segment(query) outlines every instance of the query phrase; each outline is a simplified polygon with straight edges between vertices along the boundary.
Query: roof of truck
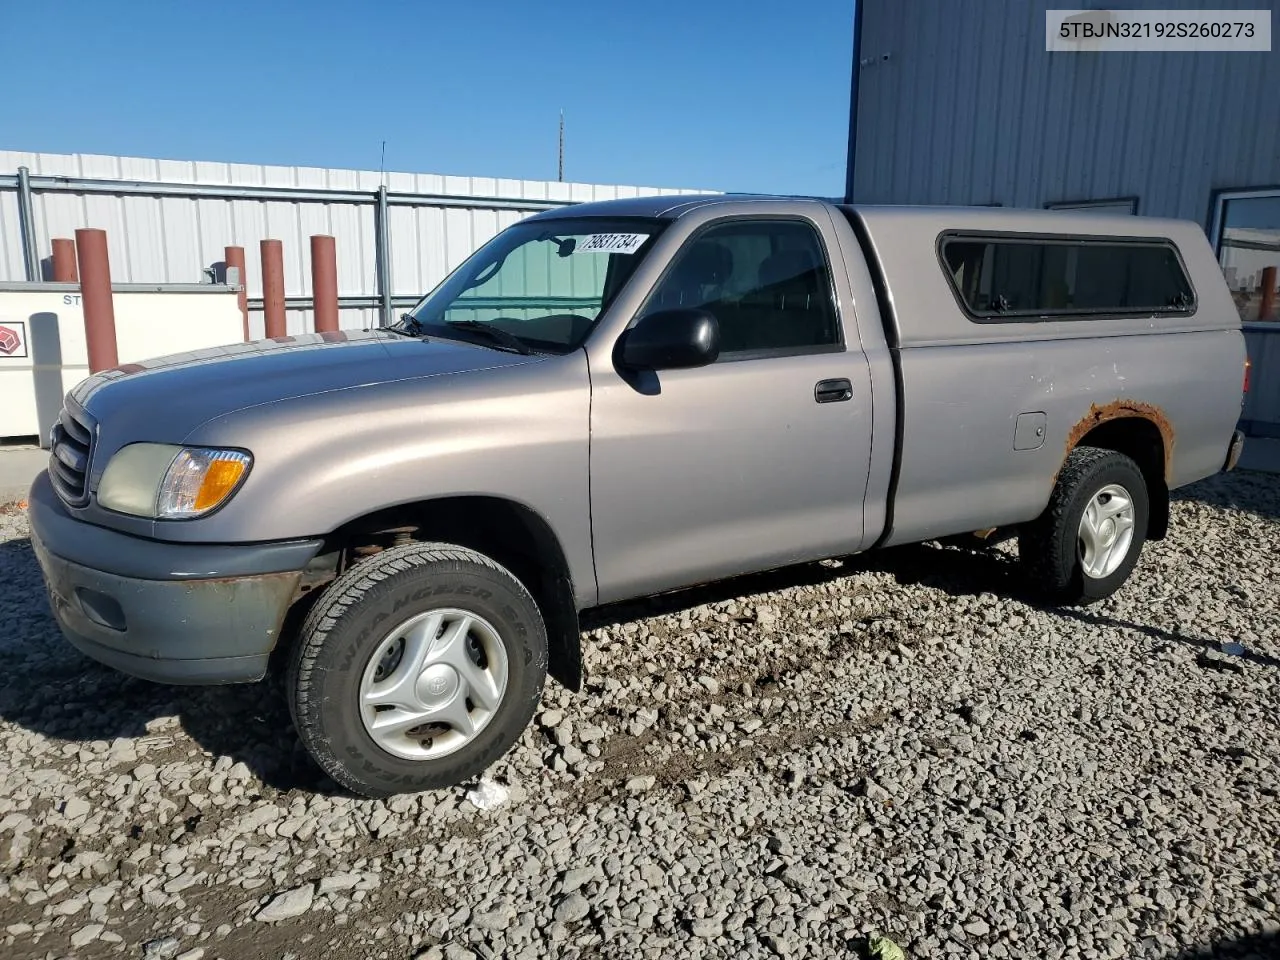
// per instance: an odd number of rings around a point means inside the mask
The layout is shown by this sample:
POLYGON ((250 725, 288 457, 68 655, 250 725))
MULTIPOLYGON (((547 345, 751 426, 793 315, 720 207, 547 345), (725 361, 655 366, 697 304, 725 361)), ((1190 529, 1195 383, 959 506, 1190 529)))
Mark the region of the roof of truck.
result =
POLYGON ((733 194, 678 194, 625 198, 612 200, 577 203, 541 212, 530 219, 548 219, 570 217, 614 216, 620 217, 674 218, 696 207, 720 202, 750 200, 778 200, 794 198, 733 194))
POLYGON ((944 222, 946 227, 956 228, 1035 230, 1037 226, 1072 232, 1119 235, 1139 233, 1151 236, 1168 235, 1170 231, 1196 225, 1183 221, 1090 211, 980 206, 846 204, 836 198, 734 193, 720 194, 689 194, 650 196, 571 204, 538 213, 533 219, 556 219, 572 217, 634 217, 676 219, 696 209, 711 205, 747 202, 756 203, 812 201, 854 211, 871 225, 886 225, 888 220, 934 226, 944 222))

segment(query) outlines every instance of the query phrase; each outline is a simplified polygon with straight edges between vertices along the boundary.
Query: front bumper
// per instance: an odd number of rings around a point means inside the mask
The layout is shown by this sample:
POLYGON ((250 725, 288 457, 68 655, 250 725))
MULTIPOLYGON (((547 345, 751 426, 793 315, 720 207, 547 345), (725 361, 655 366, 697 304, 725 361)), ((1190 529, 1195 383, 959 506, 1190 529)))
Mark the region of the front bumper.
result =
POLYGON ((72 518, 57 497, 45 472, 32 485, 28 510, 33 548, 43 573, 53 613, 66 639, 88 656, 125 673, 155 681, 184 684, 211 684, 255 681, 262 677, 304 568, 322 547, 319 539, 267 544, 215 545, 164 542, 134 537, 72 518))

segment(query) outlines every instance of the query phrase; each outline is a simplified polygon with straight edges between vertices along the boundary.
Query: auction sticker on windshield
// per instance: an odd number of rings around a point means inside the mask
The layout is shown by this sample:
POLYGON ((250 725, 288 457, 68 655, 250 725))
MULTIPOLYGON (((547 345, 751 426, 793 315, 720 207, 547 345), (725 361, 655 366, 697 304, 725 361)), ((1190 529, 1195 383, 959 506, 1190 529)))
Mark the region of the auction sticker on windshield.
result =
POLYGON ((610 233, 589 235, 582 237, 576 244, 574 252, 634 254, 648 238, 649 234, 637 233, 610 233))

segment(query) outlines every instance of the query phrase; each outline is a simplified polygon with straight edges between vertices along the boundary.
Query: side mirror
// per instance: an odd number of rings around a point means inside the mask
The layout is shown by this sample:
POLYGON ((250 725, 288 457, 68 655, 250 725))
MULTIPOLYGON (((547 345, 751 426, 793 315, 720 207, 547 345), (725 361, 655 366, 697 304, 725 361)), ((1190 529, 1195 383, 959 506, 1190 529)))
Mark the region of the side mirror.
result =
POLYGON ((624 333, 619 346, 618 363, 625 368, 654 370, 699 367, 713 363, 719 356, 719 328, 715 317, 707 311, 698 309, 675 309, 652 313, 643 317, 631 328, 624 333))

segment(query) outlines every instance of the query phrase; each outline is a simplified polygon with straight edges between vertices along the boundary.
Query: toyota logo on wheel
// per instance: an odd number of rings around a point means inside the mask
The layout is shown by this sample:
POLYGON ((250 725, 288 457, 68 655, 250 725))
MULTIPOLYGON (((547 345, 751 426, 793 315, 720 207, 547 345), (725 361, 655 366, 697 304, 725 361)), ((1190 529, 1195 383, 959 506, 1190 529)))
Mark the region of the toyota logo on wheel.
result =
POLYGON ((441 676, 433 677, 428 680, 428 691, 434 696, 438 696, 444 693, 447 689, 449 685, 448 678, 441 676))

